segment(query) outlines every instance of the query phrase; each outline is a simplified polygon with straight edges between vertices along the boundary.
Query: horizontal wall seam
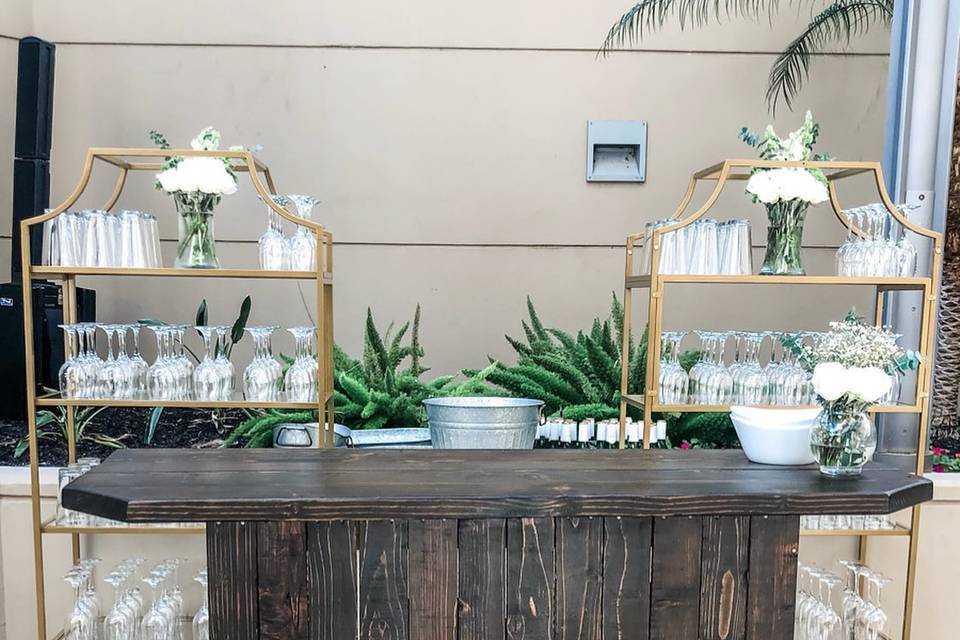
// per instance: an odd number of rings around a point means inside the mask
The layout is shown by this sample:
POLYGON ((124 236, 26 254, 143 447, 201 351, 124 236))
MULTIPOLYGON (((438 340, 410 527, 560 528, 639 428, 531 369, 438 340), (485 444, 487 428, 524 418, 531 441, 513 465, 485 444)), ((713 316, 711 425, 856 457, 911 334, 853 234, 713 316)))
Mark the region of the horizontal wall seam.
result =
MULTIPOLYGON (((321 50, 400 50, 423 51, 465 51, 488 52, 538 52, 583 53, 598 54, 599 48, 581 47, 541 47, 495 46, 431 45, 368 45, 325 43, 303 44, 253 43, 174 43, 119 41, 68 41, 55 42, 58 46, 151 47, 216 48, 314 49, 321 50)), ((633 53, 673 54, 736 55, 775 56, 780 55, 781 51, 757 51, 710 49, 627 48, 610 52, 610 56, 633 53)), ((870 57, 889 58, 889 52, 810 52, 811 57, 870 57)))

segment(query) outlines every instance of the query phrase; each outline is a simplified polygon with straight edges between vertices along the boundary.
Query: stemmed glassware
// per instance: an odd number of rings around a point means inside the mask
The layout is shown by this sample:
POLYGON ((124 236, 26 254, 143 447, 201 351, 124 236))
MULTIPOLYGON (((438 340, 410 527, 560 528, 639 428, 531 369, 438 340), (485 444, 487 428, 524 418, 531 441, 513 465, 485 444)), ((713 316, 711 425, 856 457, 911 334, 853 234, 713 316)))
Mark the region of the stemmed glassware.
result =
MULTIPOLYGON (((296 230, 288 239, 289 269, 296 271, 313 271, 316 267, 316 256, 317 240, 312 230, 299 224, 296 230)), ((296 206, 298 218, 310 221, 313 207, 320 201, 312 196, 302 195, 290 195, 288 200, 296 206)))
POLYGON ((103 324, 99 327, 104 333, 107 339, 107 358, 99 368, 98 377, 99 397, 114 399, 127 398, 131 385, 129 373, 123 362, 117 359, 114 354, 114 337, 122 325, 103 324))
POLYGON ((230 399, 235 390, 235 370, 234 366, 229 359, 229 355, 227 349, 227 337, 231 329, 231 326, 221 325, 215 327, 217 335, 216 350, 216 358, 215 363, 220 373, 221 381, 220 397, 225 400, 230 399))
POLYGON ((196 329, 202 337, 204 344, 204 358, 192 373, 193 387, 193 394, 195 399, 205 401, 226 400, 222 392, 230 384, 223 379, 223 370, 217 361, 217 354, 215 350, 220 339, 216 338, 217 327, 211 326, 197 326, 196 329))
POLYGON ((687 402, 688 376, 686 372, 679 362, 680 345, 687 332, 675 331, 662 332, 661 364, 659 378, 660 391, 659 392, 660 402, 664 404, 683 404, 687 402))
POLYGON ((140 351, 140 335, 141 325, 138 323, 132 323, 123 326, 122 330, 130 332, 132 339, 132 353, 128 357, 128 365, 132 374, 132 397, 140 397, 144 395, 146 391, 146 380, 148 368, 149 368, 140 351))
MULTIPOLYGON (((917 251, 907 237, 906 229, 895 220, 884 204, 878 203, 845 210, 844 214, 849 222, 846 240, 837 251, 836 259, 837 273, 843 276, 876 277, 911 277, 917 274, 917 251)), ((918 206, 902 204, 896 207, 904 213, 918 206)))
POLYGON ((313 348, 313 338, 316 332, 316 327, 294 327, 287 330, 294 336, 296 343, 295 359, 285 374, 284 383, 287 399, 292 402, 316 402, 318 397, 317 382, 318 363, 313 348))
POLYGON ((259 401, 275 401, 279 399, 280 389, 283 382, 283 367, 273 356, 271 345, 271 336, 277 327, 270 326, 260 327, 247 327, 245 331, 252 336, 254 343, 254 358, 243 372, 243 393, 245 399, 259 401))
POLYGON ((756 332, 738 332, 737 337, 737 344, 743 355, 736 359, 740 364, 731 367, 733 382, 732 403, 739 405, 762 405, 769 402, 769 381, 765 370, 759 363, 759 352, 767 334, 756 332))
POLYGON ((66 356, 64 364, 59 368, 59 384, 62 397, 70 399, 77 398, 89 397, 89 388, 90 382, 87 377, 87 372, 82 362, 78 360, 78 324, 61 324, 60 326, 66 335, 66 356))
MULTIPOLYGON (((258 242, 260 268, 266 270, 283 270, 289 268, 288 244, 283 235, 281 216, 268 205, 267 209, 268 217, 268 225, 266 230, 260 238, 258 242)), ((287 208, 292 202, 286 196, 274 195, 270 197, 277 206, 287 208)))
POLYGON ((63 635, 64 640, 97 640, 97 618, 95 609, 88 598, 89 594, 86 585, 90 578, 90 570, 78 565, 69 570, 63 579, 73 590, 74 596, 73 603, 67 615, 63 635))
POLYGON ((204 568, 193 579, 201 586, 202 592, 202 599, 201 604, 192 621, 193 636, 193 640, 209 640, 209 622, 208 577, 207 572, 204 568))

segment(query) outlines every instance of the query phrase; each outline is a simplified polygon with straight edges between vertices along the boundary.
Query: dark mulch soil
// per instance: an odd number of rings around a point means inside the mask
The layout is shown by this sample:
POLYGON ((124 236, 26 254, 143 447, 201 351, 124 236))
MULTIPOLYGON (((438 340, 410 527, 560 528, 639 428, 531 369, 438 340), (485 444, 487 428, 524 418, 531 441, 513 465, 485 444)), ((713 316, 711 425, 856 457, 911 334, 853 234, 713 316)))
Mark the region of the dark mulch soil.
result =
MULTIPOLYGON (((116 449, 100 443, 104 436, 118 440, 128 448, 154 447, 159 448, 198 448, 219 446, 228 432, 246 417, 245 411, 231 410, 214 413, 208 410, 174 409, 168 408, 163 411, 150 444, 145 441, 151 409, 133 408, 107 408, 92 418, 84 428, 77 450, 79 456, 94 456, 104 458, 116 449)), ((28 465, 29 461, 27 452, 17 459, 14 455, 17 445, 27 434, 26 421, 0 421, 0 465, 28 465)), ((65 464, 67 457, 66 444, 56 425, 49 425, 49 435, 39 440, 40 464, 57 466, 65 464)))

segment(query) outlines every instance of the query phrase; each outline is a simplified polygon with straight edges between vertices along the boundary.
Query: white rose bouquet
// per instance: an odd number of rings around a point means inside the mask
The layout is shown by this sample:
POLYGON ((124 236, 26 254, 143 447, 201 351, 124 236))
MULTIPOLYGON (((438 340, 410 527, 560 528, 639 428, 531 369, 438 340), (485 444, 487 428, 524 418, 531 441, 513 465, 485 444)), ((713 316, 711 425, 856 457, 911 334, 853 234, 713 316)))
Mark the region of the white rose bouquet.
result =
MULTIPOLYGON (((237 179, 228 158, 171 156, 165 159, 157 176, 156 188, 172 195, 179 214, 179 241, 175 266, 189 268, 219 268, 219 262, 216 256, 212 214, 216 205, 220 203, 222 196, 235 193, 237 189, 237 179)), ((212 127, 206 127, 190 142, 193 150, 217 150, 220 143, 220 133, 212 127)), ((169 150, 170 146, 163 134, 151 130, 150 137, 161 148, 169 150)), ((230 147, 233 151, 243 147, 230 147)))
POLYGON ((841 322, 830 322, 830 329, 811 347, 793 338, 784 339, 785 346, 797 355, 800 363, 812 373, 811 383, 823 410, 812 435, 812 448, 824 471, 832 475, 846 475, 857 472, 872 456, 876 441, 873 426, 866 414, 867 409, 883 399, 890 391, 898 376, 907 370, 916 369, 920 362, 919 355, 914 351, 901 349, 897 344, 897 336, 887 329, 868 325, 853 311, 841 322))
MULTIPOLYGON (((760 274, 804 274, 800 252, 805 214, 808 207, 827 201, 829 197, 826 177, 820 169, 783 168, 755 168, 747 182, 746 191, 755 201, 766 205, 769 220, 767 250, 760 274)), ((813 154, 813 149, 819 134, 819 127, 808 110, 802 126, 784 138, 779 137, 770 124, 762 136, 752 133, 745 127, 740 130, 740 139, 758 149, 763 160, 786 161, 823 160, 830 156, 813 154)))

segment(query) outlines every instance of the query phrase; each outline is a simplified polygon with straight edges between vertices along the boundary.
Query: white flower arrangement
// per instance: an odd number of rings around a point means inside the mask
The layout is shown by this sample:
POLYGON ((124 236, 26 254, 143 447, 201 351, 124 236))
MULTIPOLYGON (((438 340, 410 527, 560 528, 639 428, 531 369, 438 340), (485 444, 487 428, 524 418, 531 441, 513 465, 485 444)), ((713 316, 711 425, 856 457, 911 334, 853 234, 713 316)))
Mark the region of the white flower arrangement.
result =
POLYGON ((843 322, 830 322, 830 331, 823 335, 813 349, 795 341, 787 341, 786 346, 798 354, 801 363, 813 371, 811 382, 822 404, 840 403, 860 407, 876 403, 888 393, 892 384, 892 376, 917 367, 920 361, 919 356, 915 351, 904 351, 897 344, 897 336, 887 329, 868 325, 852 311, 843 322))
MULTIPOLYGON (((747 182, 746 191, 762 204, 775 204, 779 202, 800 201, 812 204, 819 204, 829 199, 826 176, 818 169, 788 168, 756 168, 747 182)), ((813 121, 811 112, 807 111, 803 125, 784 139, 778 136, 772 125, 768 125, 762 138, 743 127, 740 133, 741 139, 760 150, 760 157, 765 160, 796 161, 824 159, 828 156, 813 155, 813 150, 819 131, 819 125, 813 121)))
MULTIPOLYGON (((157 188, 171 194, 189 194, 215 196, 231 195, 237 191, 237 179, 228 159, 212 157, 178 157, 166 158, 157 177, 157 188)), ((191 148, 195 150, 215 150, 219 148, 220 134, 216 129, 207 126, 191 142, 191 148)), ((155 131, 150 131, 151 138, 162 148, 170 147, 163 135, 155 131)), ((241 147, 230 147, 231 151, 241 147)))

